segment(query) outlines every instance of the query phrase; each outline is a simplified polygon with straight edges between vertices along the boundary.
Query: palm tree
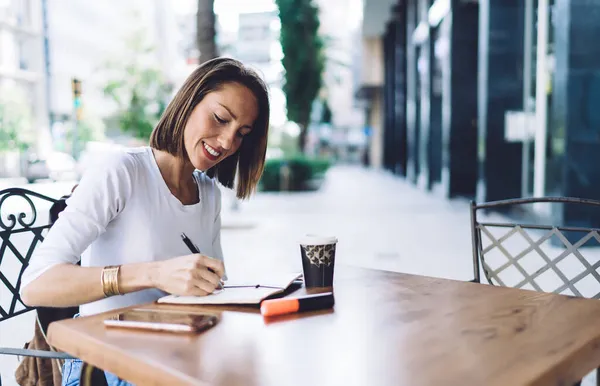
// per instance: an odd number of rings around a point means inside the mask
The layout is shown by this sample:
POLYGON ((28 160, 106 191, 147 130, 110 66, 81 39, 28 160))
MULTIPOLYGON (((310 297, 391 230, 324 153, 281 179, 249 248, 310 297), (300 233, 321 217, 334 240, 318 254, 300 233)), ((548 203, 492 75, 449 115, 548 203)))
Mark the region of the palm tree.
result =
POLYGON ((203 63, 218 56, 215 40, 216 32, 215 23, 216 25, 216 20, 214 12, 214 0, 198 0, 197 19, 197 47, 199 51, 199 63, 203 63))

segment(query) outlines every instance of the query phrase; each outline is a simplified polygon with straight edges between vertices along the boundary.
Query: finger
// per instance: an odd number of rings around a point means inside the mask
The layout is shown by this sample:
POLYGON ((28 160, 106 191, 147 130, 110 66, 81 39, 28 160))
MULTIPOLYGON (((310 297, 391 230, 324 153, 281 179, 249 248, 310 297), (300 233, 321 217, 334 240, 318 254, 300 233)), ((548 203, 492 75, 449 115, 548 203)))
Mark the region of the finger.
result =
POLYGON ((215 284, 205 280, 194 280, 194 285, 200 289, 208 294, 212 293, 214 292, 216 288, 215 284))
POLYGON ((224 265, 222 261, 218 259, 212 258, 207 256, 203 256, 202 264, 207 267, 210 268, 217 274, 219 278, 223 277, 224 273, 224 265))
POLYGON ((207 291, 201 287, 202 281, 199 280, 195 280, 190 282, 188 287, 185 292, 184 296, 205 296, 212 292, 207 291))
POLYGON ((204 269, 199 269, 195 271, 196 276, 194 276, 198 279, 203 280, 208 282, 216 288, 220 285, 220 277, 215 273, 211 272, 206 268, 202 268, 204 269))

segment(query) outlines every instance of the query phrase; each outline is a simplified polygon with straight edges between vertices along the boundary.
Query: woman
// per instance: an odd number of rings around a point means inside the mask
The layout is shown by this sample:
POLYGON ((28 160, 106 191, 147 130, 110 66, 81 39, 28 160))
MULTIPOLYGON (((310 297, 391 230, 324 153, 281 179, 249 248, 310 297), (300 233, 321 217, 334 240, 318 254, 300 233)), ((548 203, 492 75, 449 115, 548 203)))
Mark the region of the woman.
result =
MULTIPOLYGON (((23 276, 21 290, 21 298, 27 305, 57 307, 80 306, 80 315, 89 315, 127 306, 153 301, 166 294, 203 296, 212 293, 225 276, 220 237, 220 219, 221 197, 215 180, 232 189, 237 175, 237 198, 248 198, 256 187, 264 167, 269 120, 269 104, 267 87, 257 74, 234 59, 218 58, 200 65, 188 78, 168 106, 151 135, 149 147, 131 149, 110 157, 84 175, 59 218, 48 233, 43 243, 35 251, 23 276), (181 237, 184 233, 202 253, 192 255, 181 237), (76 265, 81 255, 81 266, 76 265)), ((77 361, 66 361, 63 373, 63 384, 79 384, 77 361)), ((123 383, 111 374, 106 374, 110 385, 123 383)))

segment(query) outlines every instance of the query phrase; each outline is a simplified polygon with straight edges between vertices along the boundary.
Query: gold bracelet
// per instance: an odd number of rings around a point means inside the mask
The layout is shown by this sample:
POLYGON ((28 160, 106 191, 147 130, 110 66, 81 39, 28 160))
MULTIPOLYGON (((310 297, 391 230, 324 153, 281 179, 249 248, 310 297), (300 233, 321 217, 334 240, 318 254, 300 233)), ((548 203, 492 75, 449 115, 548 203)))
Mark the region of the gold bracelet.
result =
POLYGON ((101 279, 102 287, 105 297, 109 297, 112 296, 111 293, 109 284, 110 268, 108 267, 104 267, 101 274, 101 279))
POLYGON ((106 297, 109 297, 117 295, 123 295, 120 291, 119 284, 119 277, 120 265, 118 266, 108 266, 103 268, 101 276, 101 282, 103 291, 106 297))
POLYGON ((110 269, 109 274, 110 272, 108 283, 110 290, 111 297, 112 296, 117 295, 121 295, 121 293, 119 287, 119 277, 120 266, 111 266, 110 269))

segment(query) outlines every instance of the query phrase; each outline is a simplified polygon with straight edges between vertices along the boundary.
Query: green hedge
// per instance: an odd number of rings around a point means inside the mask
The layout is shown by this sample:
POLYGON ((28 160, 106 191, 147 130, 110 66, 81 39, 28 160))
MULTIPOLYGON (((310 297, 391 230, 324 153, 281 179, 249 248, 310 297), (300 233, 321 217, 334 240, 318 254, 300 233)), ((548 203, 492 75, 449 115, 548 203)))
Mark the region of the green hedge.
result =
POLYGON ((326 172, 331 165, 330 161, 326 159, 316 158, 311 158, 300 155, 283 158, 272 159, 266 160, 264 171, 260 183, 260 189, 264 191, 279 191, 281 188, 281 183, 282 167, 287 166, 290 172, 289 191, 295 191, 312 190, 317 189, 326 172))

